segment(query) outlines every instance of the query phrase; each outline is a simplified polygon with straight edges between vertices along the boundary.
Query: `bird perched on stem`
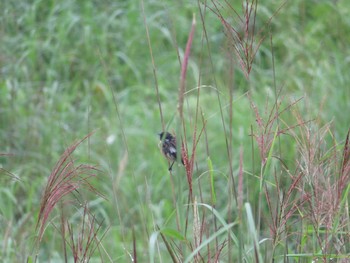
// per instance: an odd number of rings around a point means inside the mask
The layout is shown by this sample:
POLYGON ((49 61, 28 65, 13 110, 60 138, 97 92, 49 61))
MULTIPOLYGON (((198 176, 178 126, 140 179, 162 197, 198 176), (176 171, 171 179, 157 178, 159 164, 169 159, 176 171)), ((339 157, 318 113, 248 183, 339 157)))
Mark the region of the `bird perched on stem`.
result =
MULTIPOLYGON (((161 146, 161 151, 164 156, 171 162, 171 165, 169 167, 169 171, 173 170, 172 169, 172 167, 175 161, 177 161, 177 151, 176 147, 177 145, 176 141, 176 137, 168 132, 160 132, 159 134, 160 138, 160 142, 159 146, 161 146)), ((181 156, 181 161, 184 166, 184 162, 181 156)))

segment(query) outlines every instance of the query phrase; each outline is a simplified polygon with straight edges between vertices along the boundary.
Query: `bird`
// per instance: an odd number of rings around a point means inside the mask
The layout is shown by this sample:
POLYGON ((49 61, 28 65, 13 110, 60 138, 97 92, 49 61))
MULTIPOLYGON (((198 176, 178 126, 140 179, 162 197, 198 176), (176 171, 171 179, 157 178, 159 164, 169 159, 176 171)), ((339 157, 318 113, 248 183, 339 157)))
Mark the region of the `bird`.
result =
MULTIPOLYGON (((161 151, 162 153, 171 163, 168 170, 171 171, 172 169, 172 167, 175 161, 177 161, 177 151, 176 147, 177 145, 175 136, 168 132, 161 132, 157 134, 160 136, 160 141, 161 151)), ((184 162, 182 157, 181 156, 181 161, 184 166, 184 162)))

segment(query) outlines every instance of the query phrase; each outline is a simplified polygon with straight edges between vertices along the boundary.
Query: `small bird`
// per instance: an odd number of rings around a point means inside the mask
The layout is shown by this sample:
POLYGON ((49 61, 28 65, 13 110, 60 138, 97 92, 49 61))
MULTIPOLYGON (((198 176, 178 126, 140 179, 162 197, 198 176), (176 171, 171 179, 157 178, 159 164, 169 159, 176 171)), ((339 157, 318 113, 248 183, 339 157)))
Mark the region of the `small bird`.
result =
MULTIPOLYGON (((173 170, 172 169, 172 167, 175 161, 177 161, 177 151, 176 147, 177 145, 176 141, 176 137, 171 134, 168 132, 161 132, 158 134, 160 137, 160 141, 162 154, 171 162, 172 162, 169 168, 169 171, 173 170)), ((184 166, 184 162, 181 156, 181 161, 184 166)))

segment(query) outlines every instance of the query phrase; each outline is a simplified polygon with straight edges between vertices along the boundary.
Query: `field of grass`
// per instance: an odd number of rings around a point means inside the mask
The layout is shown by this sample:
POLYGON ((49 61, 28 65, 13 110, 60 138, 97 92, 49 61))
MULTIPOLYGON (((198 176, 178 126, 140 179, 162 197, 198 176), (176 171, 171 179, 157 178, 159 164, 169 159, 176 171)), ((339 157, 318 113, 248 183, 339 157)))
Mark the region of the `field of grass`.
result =
POLYGON ((348 0, 241 1, 143 1, 103 1, 5 0, 0 3, 0 235, 0 262, 350 262, 350 216, 349 212, 350 170, 350 4, 348 0), (160 153, 158 132, 167 130, 176 135, 186 166, 175 164, 172 171, 168 171, 169 162, 160 153))

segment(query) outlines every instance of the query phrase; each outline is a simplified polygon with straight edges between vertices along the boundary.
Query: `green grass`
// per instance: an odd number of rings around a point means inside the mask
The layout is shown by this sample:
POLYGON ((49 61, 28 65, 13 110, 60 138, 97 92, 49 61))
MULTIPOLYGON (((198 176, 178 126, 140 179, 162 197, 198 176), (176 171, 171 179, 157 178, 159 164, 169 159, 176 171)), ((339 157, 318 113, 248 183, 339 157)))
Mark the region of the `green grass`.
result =
MULTIPOLYGON (((97 235, 102 241, 89 259, 93 262, 131 262, 131 257, 136 255, 139 262, 170 262, 175 258, 181 262, 207 262, 209 258, 218 258, 222 262, 272 262, 285 262, 287 256, 296 262, 307 262, 316 257, 323 259, 349 257, 349 239, 348 186, 343 189, 330 219, 326 215, 328 202, 319 203, 319 199, 332 199, 332 184, 340 181, 343 149, 350 124, 349 116, 350 103, 349 75, 350 7, 346 0, 334 1, 287 1, 274 16, 282 1, 258 2, 256 25, 267 38, 259 45, 248 80, 235 56, 231 57, 223 27, 217 15, 199 4, 206 19, 203 23, 197 1, 144 1, 144 11, 154 56, 150 55, 140 1, 7 1, 1 2, 0 29, 0 169, 0 260, 4 262, 25 262, 29 259, 39 262, 73 261, 68 230, 62 240, 61 222, 73 224, 75 239, 84 218, 83 206, 86 201, 90 212, 102 226, 97 235), (59 205, 51 212, 41 243, 37 239, 39 232, 36 228, 41 200, 49 175, 66 148, 93 131, 93 135, 83 142, 71 156, 76 165, 83 163, 97 165, 100 172, 88 181, 96 190, 80 189, 64 197, 64 217, 59 205), (193 133, 203 131, 196 147, 193 175, 193 201, 188 202, 189 190, 185 169, 177 164, 171 177, 167 169, 168 165, 158 149, 158 133, 162 128, 157 96, 160 100, 165 123, 171 131, 182 131, 185 125, 190 156, 192 152, 193 133), (177 110, 181 68, 178 55, 182 62, 194 12, 197 21, 187 72, 184 109, 184 123, 180 122, 177 110), (262 151, 255 139, 262 136, 274 146, 262 151), (276 101, 281 101, 280 111, 288 109, 274 119, 276 101), (152 58, 155 63, 159 93, 155 88, 152 58), (197 251, 195 245, 199 234, 202 242, 197 251), (285 133, 276 133, 278 127, 285 129, 285 133), (200 231, 193 223, 202 222, 200 231), (301 102, 287 108, 301 97, 301 102), (263 126, 255 121, 262 117, 263 126), (266 27, 266 21, 271 17, 271 24, 266 27), (196 120, 198 99, 199 116, 196 120), (235 194, 241 202, 236 203, 235 194), (64 243, 68 252, 64 254, 64 243)), ((238 24, 233 11, 222 3, 221 14, 238 30, 244 31, 238 24)), ((344 185, 348 184, 350 168, 346 168, 344 185)), ((233 7, 242 15, 241 4, 233 7)))

